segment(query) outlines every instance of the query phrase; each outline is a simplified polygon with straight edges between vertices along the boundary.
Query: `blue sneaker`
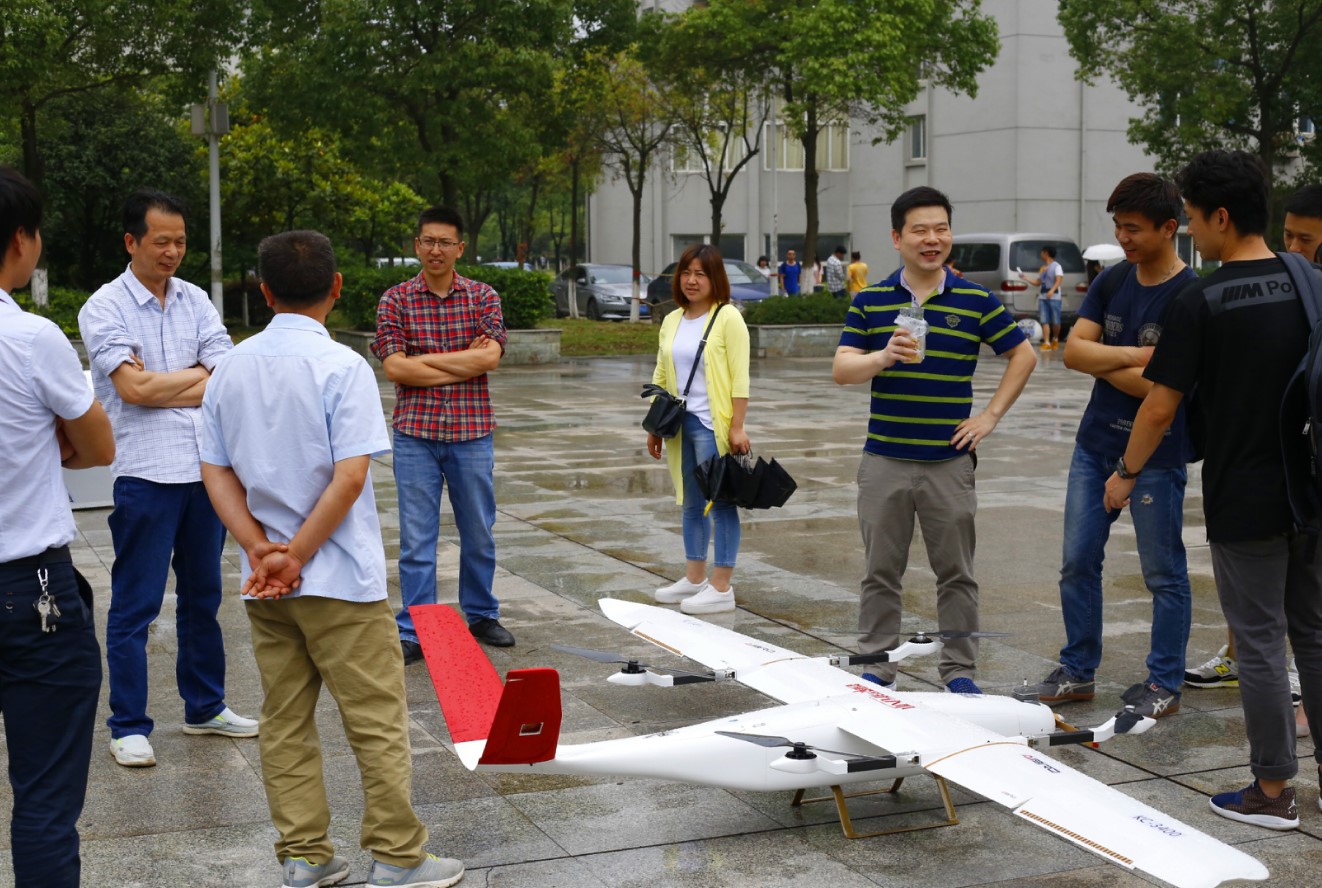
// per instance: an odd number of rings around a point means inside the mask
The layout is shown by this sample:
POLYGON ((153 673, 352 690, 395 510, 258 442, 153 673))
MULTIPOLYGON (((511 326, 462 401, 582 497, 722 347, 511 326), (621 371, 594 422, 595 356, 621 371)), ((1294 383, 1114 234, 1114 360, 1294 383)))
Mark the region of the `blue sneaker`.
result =
POLYGON ((884 688, 891 689, 895 687, 895 681, 886 681, 875 674, 864 672, 860 677, 864 680, 878 685, 884 688))
POLYGON ((284 873, 282 888, 319 888, 339 883, 348 877, 350 870, 347 861, 334 855, 329 862, 322 864, 312 864, 306 858, 298 857, 287 858, 284 862, 284 873))
POLYGON ((410 869, 397 867, 374 859, 367 884, 373 888, 447 888, 463 879, 465 869, 460 861, 448 858, 441 858, 428 854, 418 866, 410 869))
POLYGON ((952 693, 960 694, 979 695, 983 693, 979 687, 969 678, 961 676, 954 679, 947 683, 946 687, 952 693))
POLYGON ((1252 784, 1241 790, 1213 795, 1209 801, 1211 809, 1221 816, 1242 822, 1277 830, 1296 829, 1299 825, 1294 789, 1287 786, 1277 798, 1272 799, 1263 794, 1256 779, 1252 784))

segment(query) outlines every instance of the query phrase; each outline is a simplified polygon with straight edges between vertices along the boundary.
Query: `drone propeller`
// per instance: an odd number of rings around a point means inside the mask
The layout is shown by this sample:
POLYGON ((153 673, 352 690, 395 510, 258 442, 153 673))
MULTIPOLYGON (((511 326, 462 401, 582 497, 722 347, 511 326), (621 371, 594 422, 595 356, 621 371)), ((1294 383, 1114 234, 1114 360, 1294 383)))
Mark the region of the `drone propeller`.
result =
POLYGON ((741 740, 768 748, 788 747, 792 751, 786 755, 791 758, 813 758, 813 752, 820 752, 849 759, 862 759, 871 757, 850 753, 830 750, 795 741, 791 741, 787 738, 767 735, 754 734, 726 731, 716 731, 715 734, 741 740))
POLYGON ((929 631, 920 631, 912 635, 910 639, 932 638, 953 639, 1010 637, 1012 633, 1002 632, 958 630, 938 630, 929 631))
POLYGON ((565 645, 553 644, 552 649, 582 657, 598 662, 612 664, 624 664, 624 672, 634 674, 650 669, 672 675, 707 677, 702 674, 677 668, 650 664, 637 659, 625 657, 619 654, 565 645))

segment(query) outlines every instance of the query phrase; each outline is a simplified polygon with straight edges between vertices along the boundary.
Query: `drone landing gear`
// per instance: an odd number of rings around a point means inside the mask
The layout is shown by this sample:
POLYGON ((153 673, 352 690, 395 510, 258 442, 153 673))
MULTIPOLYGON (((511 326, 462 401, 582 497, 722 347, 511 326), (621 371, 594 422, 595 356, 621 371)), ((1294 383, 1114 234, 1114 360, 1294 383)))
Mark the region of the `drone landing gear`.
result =
POLYGON ((797 790, 791 802, 792 806, 797 807, 805 804, 830 801, 834 800, 837 807, 840 824, 844 835, 850 839, 855 839, 937 828, 956 825, 958 821, 951 796, 945 779, 936 775, 930 775, 936 781, 945 810, 946 818, 943 822, 928 823, 862 833, 855 831, 848 809, 847 799, 878 794, 892 794, 897 792, 903 782, 904 778, 895 779, 890 788, 845 793, 839 785, 830 786, 832 795, 804 799, 805 789, 797 790))

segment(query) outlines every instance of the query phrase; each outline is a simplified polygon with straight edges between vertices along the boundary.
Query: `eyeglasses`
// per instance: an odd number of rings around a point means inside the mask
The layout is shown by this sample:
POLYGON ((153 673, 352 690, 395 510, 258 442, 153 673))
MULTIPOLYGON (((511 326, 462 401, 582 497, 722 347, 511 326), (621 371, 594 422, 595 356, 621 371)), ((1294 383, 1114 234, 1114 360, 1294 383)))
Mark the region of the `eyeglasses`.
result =
POLYGON ((439 249, 447 251, 459 246, 463 242, 446 239, 437 239, 429 237, 419 237, 417 240, 422 249, 429 252, 435 249, 439 249))

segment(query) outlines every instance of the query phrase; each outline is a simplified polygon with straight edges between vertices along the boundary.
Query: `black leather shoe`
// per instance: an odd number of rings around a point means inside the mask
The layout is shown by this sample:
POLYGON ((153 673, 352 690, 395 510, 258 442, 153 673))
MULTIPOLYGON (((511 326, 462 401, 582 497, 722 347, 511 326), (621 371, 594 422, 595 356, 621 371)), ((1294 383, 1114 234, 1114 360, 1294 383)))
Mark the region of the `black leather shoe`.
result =
POLYGON ((485 644, 497 647, 509 647, 515 645, 515 637, 495 619, 484 618, 469 625, 472 635, 485 644))
POLYGON ((408 640, 401 640, 401 645, 404 663, 406 666, 424 659, 422 649, 419 643, 408 640))

